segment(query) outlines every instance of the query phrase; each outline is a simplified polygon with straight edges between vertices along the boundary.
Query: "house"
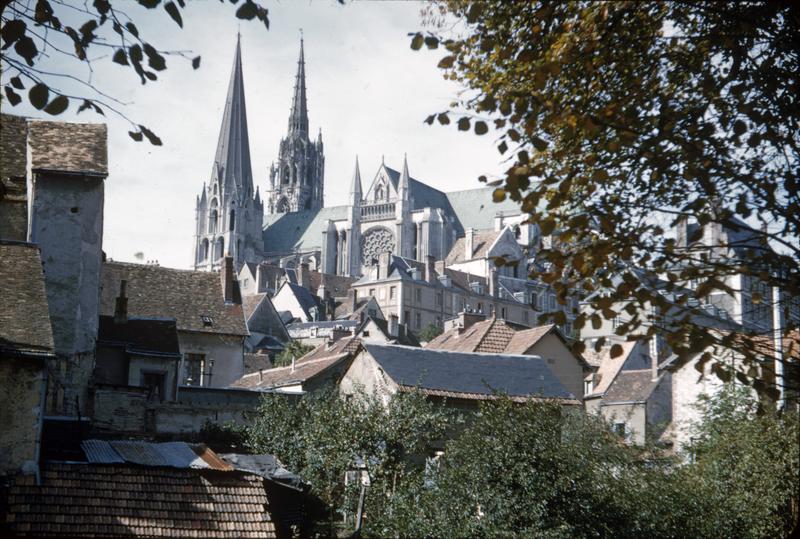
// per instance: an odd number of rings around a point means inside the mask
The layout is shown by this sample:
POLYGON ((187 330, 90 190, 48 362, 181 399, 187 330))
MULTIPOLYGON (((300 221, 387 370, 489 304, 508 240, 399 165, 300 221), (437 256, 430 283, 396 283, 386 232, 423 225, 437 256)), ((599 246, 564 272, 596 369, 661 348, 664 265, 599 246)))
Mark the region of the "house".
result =
POLYGON ((511 226, 506 226, 499 230, 476 231, 469 227, 465 232, 465 236, 456 240, 444 260, 446 267, 466 273, 487 278, 492 270, 496 270, 498 274, 513 277, 522 277, 526 275, 526 265, 525 254, 518 243, 511 226), (505 262, 501 267, 495 264, 496 258, 502 258, 505 262))
POLYGON ((17 473, 34 474, 38 472, 39 460, 39 445, 45 408, 44 399, 47 379, 48 363, 53 364, 56 360, 43 273, 39 249, 33 244, 0 240, 0 296, 2 300, 0 311, 0 419, 3 430, 0 446, 0 477, 17 473))
POLYGON ((326 320, 326 310, 321 300, 306 288, 298 284, 287 281, 286 280, 272 299, 272 303, 279 314, 283 323, 300 322, 308 322, 326 320))
POLYGON ((283 350, 285 343, 290 339, 285 326, 267 293, 242 296, 242 306, 249 334, 245 342, 245 349, 249 354, 260 351, 267 354, 272 358, 283 350))
POLYGON ((136 441, 85 440, 81 443, 80 460, 46 462, 39 484, 31 477, 18 477, 8 486, 3 502, 3 526, 13 535, 90 537, 237 537, 272 538, 279 536, 283 522, 273 514, 273 505, 288 509, 287 498, 297 506, 303 501, 292 493, 298 489, 285 482, 278 481, 267 472, 252 471, 226 461, 205 446, 174 442, 160 444, 136 441))
POLYGON ((480 401, 496 398, 497 393, 504 394, 517 401, 542 400, 554 401, 566 406, 580 406, 580 401, 568 391, 551 370, 546 360, 540 357, 497 353, 473 353, 410 347, 397 345, 362 343, 344 374, 339 385, 341 394, 352 395, 362 389, 370 393, 376 393, 386 402, 397 392, 419 391, 428 397, 439 400, 446 399, 447 405, 467 409, 475 409, 480 401))
POLYGON ((124 288, 126 281, 122 281, 123 287, 117 300, 114 316, 100 316, 94 379, 95 384, 112 384, 148 388, 148 397, 158 401, 176 399, 181 357, 177 327, 175 319, 148 318, 131 318, 127 316, 127 301, 124 288))
POLYGON ((248 335, 242 304, 232 269, 232 261, 228 257, 220 273, 171 269, 158 266, 113 262, 104 262, 102 270, 102 286, 100 291, 101 315, 113 316, 122 280, 126 282, 128 303, 128 317, 175 318, 182 361, 178 378, 178 385, 225 387, 244 375, 244 343, 248 335))
POLYGON ((649 440, 657 440, 667 431, 673 419, 672 406, 672 390, 673 378, 671 374, 660 369, 656 358, 650 354, 648 341, 640 340, 621 343, 622 354, 611 358, 609 346, 602 351, 596 376, 584 400, 587 412, 601 415, 610 424, 614 430, 632 444, 643 445, 649 440))
POLYGON ((573 352, 570 345, 556 325, 548 325, 530 328, 501 319, 494 316, 488 318, 482 315, 462 312, 455 318, 446 323, 444 332, 426 344, 424 348, 431 349, 470 352, 499 353, 517 355, 529 355, 545 358, 549 367, 568 391, 577 397, 582 398, 585 392, 584 379, 593 370, 582 356, 573 352))

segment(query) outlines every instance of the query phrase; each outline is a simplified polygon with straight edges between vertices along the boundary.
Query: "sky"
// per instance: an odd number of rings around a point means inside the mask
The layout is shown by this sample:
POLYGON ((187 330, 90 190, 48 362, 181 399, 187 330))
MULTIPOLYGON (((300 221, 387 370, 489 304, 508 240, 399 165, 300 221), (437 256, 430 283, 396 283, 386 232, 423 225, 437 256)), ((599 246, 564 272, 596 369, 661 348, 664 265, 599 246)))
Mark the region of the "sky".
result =
MULTIPOLYGON (((132 3, 125 9, 144 37, 162 50, 190 50, 189 57, 201 55, 201 69, 193 70, 188 60, 174 56, 167 57, 167 70, 160 73, 158 82, 141 85, 133 70, 112 63, 104 50, 93 52, 93 73, 82 64, 53 54, 41 63, 83 79, 91 73, 92 81, 106 93, 126 103, 122 110, 128 117, 154 131, 164 142, 160 148, 128 138, 129 123, 109 113, 105 118, 92 113, 74 114, 74 106, 58 120, 109 123, 109 176, 106 180, 104 250, 112 260, 139 262, 155 260, 164 267, 190 268, 192 258, 196 197, 210 176, 235 49, 237 32, 241 32, 243 70, 254 183, 265 193, 270 163, 277 158, 279 142, 286 132, 302 28, 304 38, 310 130, 314 135, 321 128, 325 150, 325 206, 345 204, 357 155, 361 166, 362 182, 369 184, 384 157, 387 165, 399 169, 406 153, 411 175, 443 191, 480 187, 477 176, 498 174, 502 167, 490 134, 480 137, 445 126, 423 124, 429 114, 446 110, 461 90, 455 82, 445 81, 436 65, 444 51, 411 51, 409 33, 422 29, 419 2, 357 1, 342 5, 332 0, 260 0, 269 10, 270 30, 256 21, 241 21, 235 18, 235 5, 208 1, 188 3, 183 13, 184 27, 181 31, 162 9, 148 11, 132 3)), ((22 103, 6 112, 48 119, 53 118, 22 103)), ((66 80, 62 89, 72 89, 66 80)))

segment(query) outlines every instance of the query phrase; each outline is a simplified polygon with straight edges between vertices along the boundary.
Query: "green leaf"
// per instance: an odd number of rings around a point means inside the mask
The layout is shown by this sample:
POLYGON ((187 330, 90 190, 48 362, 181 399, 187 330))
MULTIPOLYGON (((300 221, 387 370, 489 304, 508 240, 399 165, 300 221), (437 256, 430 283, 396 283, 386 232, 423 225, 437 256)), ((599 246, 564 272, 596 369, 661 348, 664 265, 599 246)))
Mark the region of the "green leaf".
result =
POLYGON ((531 141, 534 146, 538 151, 542 152, 546 150, 548 146, 548 143, 542 139, 536 136, 532 137, 531 141))
POLYGON ((609 353, 610 358, 615 358, 621 356, 623 353, 623 349, 621 345, 619 344, 615 344, 611 346, 609 353))
POLYGON ((178 25, 181 29, 183 26, 182 18, 178 8, 174 2, 170 1, 165 4, 164 8, 170 16, 178 25))
POLYGON ((424 36, 420 33, 416 33, 412 39, 410 47, 414 50, 418 50, 422 47, 424 40, 424 36))
POLYGON ((13 87, 20 90, 24 90, 24 86, 21 80, 18 76, 13 76, 9 81, 13 87))
POLYGON ((69 100, 66 96, 60 95, 54 99, 45 107, 44 112, 45 112, 51 115, 58 115, 64 112, 68 108, 69 100))
POLYGON ((451 68, 453 65, 455 60, 455 56, 451 55, 447 56, 446 56, 439 61, 438 66, 440 68, 444 69, 451 68))
POLYGON ((463 117, 458 120, 457 124, 458 130, 463 131, 469 130, 470 128, 470 122, 469 118, 463 117))
POLYGON ((127 22, 125 26, 127 29, 133 36, 138 37, 139 35, 137 27, 131 22, 127 22))
POLYGON ((427 36, 423 39, 425 44, 428 49, 434 49, 438 48, 439 40, 437 37, 433 36, 427 36))
POLYGON ((138 142, 143 140, 143 136, 141 132, 137 132, 129 131, 129 135, 133 140, 138 142))
POLYGON ((161 146, 162 142, 160 138, 155 135, 152 131, 141 125, 138 125, 141 131, 151 144, 157 146, 161 146))
POLYGON ((445 125, 449 124, 450 122, 449 116, 445 113, 441 113, 437 115, 437 120, 438 120, 440 124, 445 125))
POLYGON ((502 154, 503 154, 508 150, 508 146, 506 142, 505 141, 501 141, 501 142, 498 146, 498 151, 502 154))
POLYGON ((5 86, 4 89, 8 100, 11 105, 15 106, 21 102, 21 97, 9 86, 5 86))
POLYGON ((125 50, 121 48, 116 50, 112 58, 112 61, 121 65, 129 65, 129 64, 125 50))
POLYGON ((47 104, 49 96, 49 90, 48 86, 42 83, 38 83, 30 89, 28 97, 31 105, 40 110, 44 108, 47 104))
POLYGON ((482 135, 487 133, 488 132, 488 128, 487 124, 483 121, 477 121, 474 126, 474 130, 476 135, 482 135))
POLYGON ((14 49, 21 57, 25 59, 27 64, 30 66, 34 66, 34 59, 38 54, 38 50, 34 42, 30 37, 26 35, 18 39, 15 44, 14 49))
POLYGON ((161 71, 166 69, 166 65, 164 57, 153 47, 149 43, 145 43, 143 46, 144 53, 148 56, 148 65, 152 68, 157 71, 161 71))
POLYGON ((2 39, 4 43, 2 48, 6 49, 12 45, 16 41, 25 35, 26 25, 24 21, 17 19, 11 19, 2 28, 2 39))
POLYGON ((500 188, 498 188, 494 190, 492 194, 492 198, 495 203, 503 202, 506 198, 507 195, 505 190, 500 188))

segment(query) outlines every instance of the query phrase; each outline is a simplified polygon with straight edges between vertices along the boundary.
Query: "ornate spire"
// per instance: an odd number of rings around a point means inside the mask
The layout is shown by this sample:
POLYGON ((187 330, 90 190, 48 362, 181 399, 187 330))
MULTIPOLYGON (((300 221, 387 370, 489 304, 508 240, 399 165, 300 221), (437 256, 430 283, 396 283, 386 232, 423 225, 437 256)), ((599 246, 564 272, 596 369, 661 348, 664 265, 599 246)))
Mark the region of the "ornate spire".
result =
POLYGON ((398 190, 403 198, 406 198, 408 193, 410 176, 409 174, 406 154, 404 154, 403 168, 399 183, 398 190))
POLYGON ((308 116, 306 94, 304 51, 303 40, 301 36, 300 50, 291 111, 289 121, 289 133, 299 132, 308 133, 308 116))
POLYGON ((358 158, 358 156, 356 156, 355 168, 351 185, 350 193, 351 195, 351 200, 354 204, 356 203, 360 203, 362 198, 362 188, 358 158))
POLYGON ((240 37, 238 35, 232 72, 227 95, 212 175, 212 183, 219 175, 223 193, 240 193, 247 197, 252 196, 253 186, 243 80, 241 57, 240 37))

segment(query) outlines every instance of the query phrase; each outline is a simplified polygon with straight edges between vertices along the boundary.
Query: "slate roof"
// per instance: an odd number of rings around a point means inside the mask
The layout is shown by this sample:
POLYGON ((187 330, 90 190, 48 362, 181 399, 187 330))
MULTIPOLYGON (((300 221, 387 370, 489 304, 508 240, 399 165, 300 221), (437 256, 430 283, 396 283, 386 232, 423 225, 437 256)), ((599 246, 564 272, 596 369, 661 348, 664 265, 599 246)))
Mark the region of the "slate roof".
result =
POLYGON ((53 352, 54 345, 39 248, 32 244, 0 241, 0 296, 2 300, 0 308, 0 350, 14 351, 20 353, 49 354, 53 352))
POLYGON ((382 345, 363 343, 365 349, 395 383, 406 388, 418 387, 423 390, 442 392, 471 399, 484 399, 493 396, 496 391, 513 397, 548 398, 575 400, 574 395, 567 391, 542 358, 535 356, 471 353, 436 350, 395 345, 382 345))
POLYGON ((225 302, 219 273, 173 269, 158 266, 113 262, 105 262, 102 267, 101 278, 100 310, 102 315, 113 315, 121 279, 127 280, 128 312, 130 317, 160 317, 176 319, 178 331, 235 335, 248 335, 242 305, 225 302), (202 320, 203 315, 211 317, 212 325, 207 327, 202 320))
POLYGON ((605 393, 603 397, 603 404, 624 403, 633 403, 646 402, 657 385, 659 380, 652 380, 652 371, 649 369, 645 370, 627 370, 619 372, 611 385, 605 393))
POLYGON ((296 250, 301 251, 321 250, 323 233, 326 229, 326 221, 330 219, 335 221, 347 218, 348 206, 333 206, 319 209, 276 214, 265 214, 263 224, 263 238, 266 254, 275 253, 287 254, 296 250))
POLYGON ((181 358, 175 319, 134 318, 130 318, 124 323, 115 323, 114 316, 99 316, 98 343, 121 347, 131 354, 158 355, 166 355, 181 358))
POLYGON ((311 317, 310 309, 316 307, 320 316, 325 315, 320 300, 307 289, 301 286, 288 282, 284 286, 288 286, 307 316, 311 317))
POLYGON ((7 490, 7 511, 4 524, 12 534, 41 536, 158 537, 187 537, 248 538, 275 537, 275 527, 266 508, 268 501, 262 478, 251 473, 141 466, 125 464, 49 463, 44 466, 41 486, 36 486, 34 475, 18 476, 7 490))
POLYGON ((492 199, 493 187, 479 187, 472 189, 445 193, 448 201, 462 229, 457 233, 461 236, 468 227, 479 230, 494 229, 494 217, 499 213, 514 215, 520 214, 520 205, 508 198, 497 204, 492 199))
POLYGON ((27 165, 27 118, 20 116, 5 114, 0 114, 0 156, 0 178, 5 179, 11 177, 25 177, 27 165))
POLYGON ((31 120, 28 125, 28 140, 31 152, 31 167, 34 172, 45 171, 52 171, 89 174, 101 176, 108 176, 107 139, 107 128, 105 124, 92 124, 31 120))
POLYGON ((244 358, 245 366, 244 370, 245 374, 256 372, 262 370, 271 369, 273 366, 268 354, 255 354, 245 353, 244 358))
POLYGON ((473 233, 473 250, 472 254, 468 259, 466 256, 466 237, 461 237, 456 240, 445 259, 445 264, 449 265, 470 260, 485 258, 490 248, 502 233, 503 231, 488 230, 490 231, 477 231, 473 233))
POLYGON ((246 320, 250 318, 258 306, 267 294, 265 293, 256 293, 258 294, 246 295, 242 296, 242 307, 244 314, 246 320))

